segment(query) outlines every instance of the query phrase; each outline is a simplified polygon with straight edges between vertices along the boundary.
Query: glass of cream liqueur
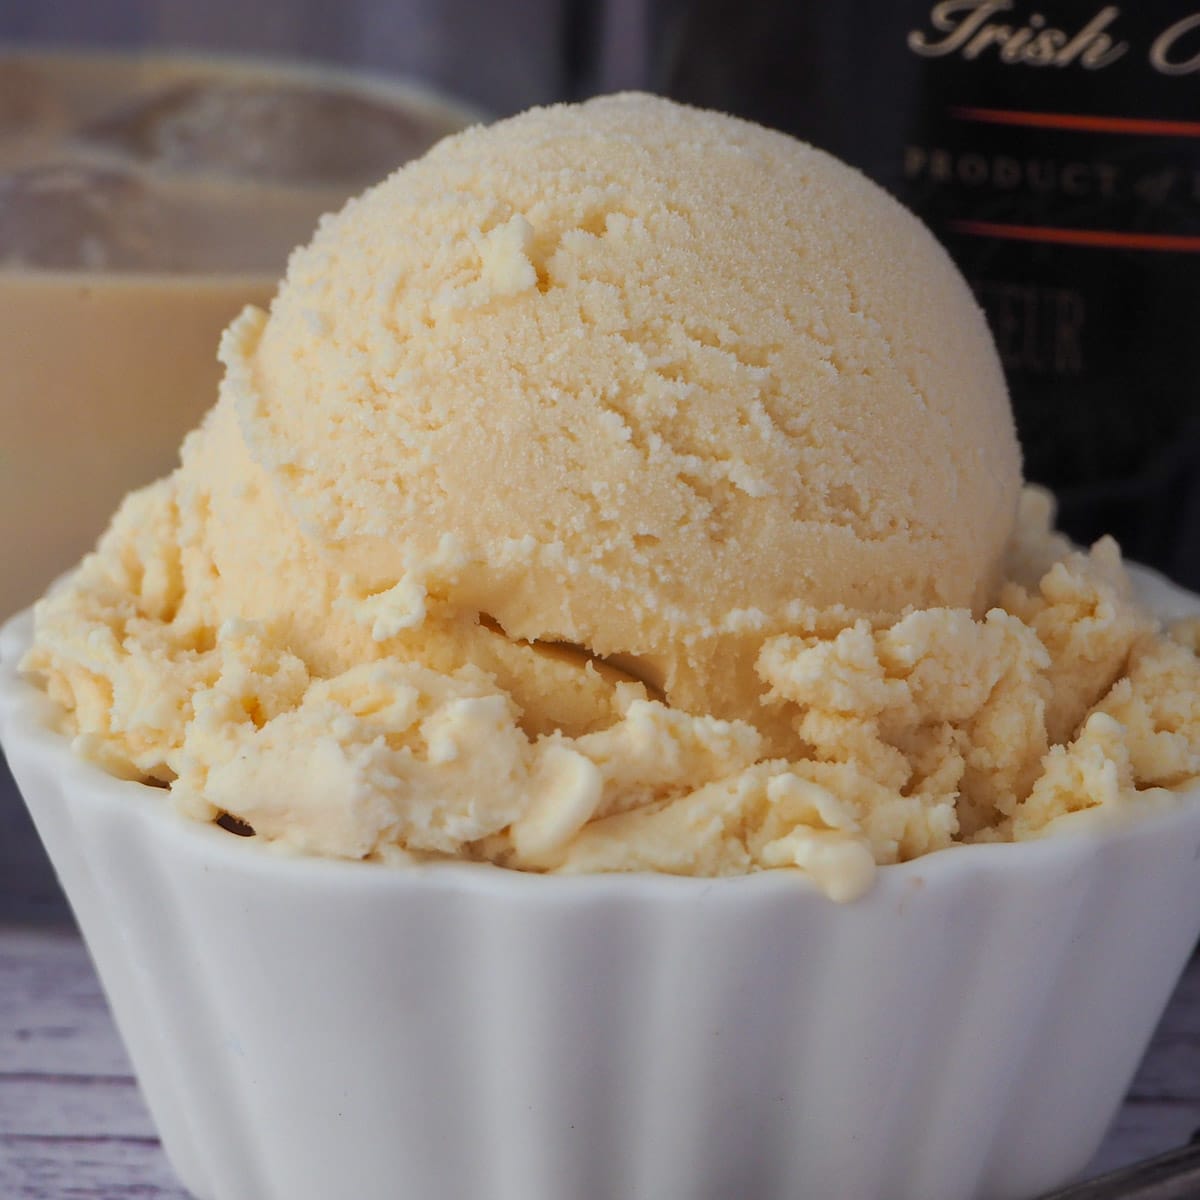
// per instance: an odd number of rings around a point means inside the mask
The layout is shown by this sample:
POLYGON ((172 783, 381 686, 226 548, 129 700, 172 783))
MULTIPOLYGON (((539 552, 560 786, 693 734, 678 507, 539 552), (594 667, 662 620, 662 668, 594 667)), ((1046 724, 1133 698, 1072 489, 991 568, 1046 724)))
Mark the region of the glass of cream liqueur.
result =
POLYGON ((470 121, 473 113, 421 88, 351 72, 212 57, 0 51, 0 478, 0 618, 29 603, 94 543, 123 493, 171 470, 183 435, 215 400, 220 372, 216 354, 220 332, 245 304, 267 305, 291 247, 308 239, 318 217, 470 121))

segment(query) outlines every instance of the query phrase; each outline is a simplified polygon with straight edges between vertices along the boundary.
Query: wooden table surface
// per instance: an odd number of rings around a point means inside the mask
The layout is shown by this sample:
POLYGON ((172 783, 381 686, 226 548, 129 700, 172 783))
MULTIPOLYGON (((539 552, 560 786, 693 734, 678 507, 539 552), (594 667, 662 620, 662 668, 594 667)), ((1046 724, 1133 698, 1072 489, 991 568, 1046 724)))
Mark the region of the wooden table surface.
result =
MULTIPOLYGON (((22 810, 6 800, 4 781, 0 778, 0 1200, 188 1200, 166 1162, 88 958, 22 810)), ((1088 1174, 1096 1174, 1186 1143, 1200 1128, 1200 959, 1197 955, 1189 965, 1152 1042, 1124 1106, 1088 1174)))

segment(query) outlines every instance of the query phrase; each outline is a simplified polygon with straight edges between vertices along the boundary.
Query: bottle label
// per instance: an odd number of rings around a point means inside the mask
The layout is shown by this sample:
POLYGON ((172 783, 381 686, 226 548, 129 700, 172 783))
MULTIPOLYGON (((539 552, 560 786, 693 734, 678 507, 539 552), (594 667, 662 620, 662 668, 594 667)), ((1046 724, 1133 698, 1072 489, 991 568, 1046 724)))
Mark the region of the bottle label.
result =
POLYGON ((1171 495, 1181 473, 1193 468, 1200 421, 1200 2, 1083 6, 1070 2, 1028 3, 1023 0, 942 0, 925 8, 905 32, 905 49, 921 63, 920 83, 901 156, 896 190, 950 249, 987 313, 1009 380, 1029 476, 1058 488, 1079 536, 1093 536, 1115 520, 1130 550, 1155 558, 1174 518, 1171 495))

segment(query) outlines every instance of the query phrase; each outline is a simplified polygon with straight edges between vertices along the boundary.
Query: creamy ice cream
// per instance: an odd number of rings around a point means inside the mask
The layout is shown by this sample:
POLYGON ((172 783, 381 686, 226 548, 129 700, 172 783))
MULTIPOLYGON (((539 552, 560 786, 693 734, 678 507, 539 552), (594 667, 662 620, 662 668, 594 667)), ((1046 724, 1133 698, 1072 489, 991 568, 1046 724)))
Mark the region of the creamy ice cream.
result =
POLYGON ((247 308, 221 343, 226 372, 217 406, 185 443, 178 471, 127 500, 95 553, 41 607, 28 665, 60 704, 80 750, 121 774, 167 784, 176 803, 199 818, 237 817, 263 837, 304 851, 342 856, 462 855, 540 871, 656 870, 708 875, 798 867, 839 898, 860 893, 876 866, 964 841, 1037 836, 1075 810, 1136 811, 1200 771, 1200 674, 1194 653, 1139 608, 1112 543, 1079 554, 1049 532, 1049 506, 1032 492, 1020 507, 1020 463, 1000 369, 980 312, 945 254, 916 220, 860 175, 815 149, 746 123, 639 95, 540 110, 451 138, 321 224, 311 245, 296 252, 269 314, 247 308))

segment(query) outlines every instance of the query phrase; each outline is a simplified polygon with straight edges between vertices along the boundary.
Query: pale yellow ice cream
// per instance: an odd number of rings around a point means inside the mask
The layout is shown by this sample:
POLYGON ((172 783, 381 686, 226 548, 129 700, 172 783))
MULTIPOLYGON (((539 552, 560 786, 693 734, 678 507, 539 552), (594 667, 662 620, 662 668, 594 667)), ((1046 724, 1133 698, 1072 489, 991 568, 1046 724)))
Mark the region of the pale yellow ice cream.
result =
POLYGON ((1200 669, 1135 603, 1113 545, 1076 555, 1048 532, 1049 509, 1030 495, 1018 524, 1019 460, 1000 369, 980 313, 950 261, 920 224, 863 177, 818 151, 746 123, 638 95, 537 111, 448 140, 321 224, 312 245, 295 253, 270 315, 248 309, 224 337, 221 397, 169 478, 127 499, 96 554, 41 608, 29 667, 62 705, 81 750, 121 774, 169 783, 176 803, 200 818, 232 813, 266 838, 304 851, 351 857, 447 853, 536 870, 656 870, 709 875, 798 867, 839 898, 859 893, 882 864, 967 840, 1035 836, 1080 807, 1135 808, 1200 772, 1200 669))

